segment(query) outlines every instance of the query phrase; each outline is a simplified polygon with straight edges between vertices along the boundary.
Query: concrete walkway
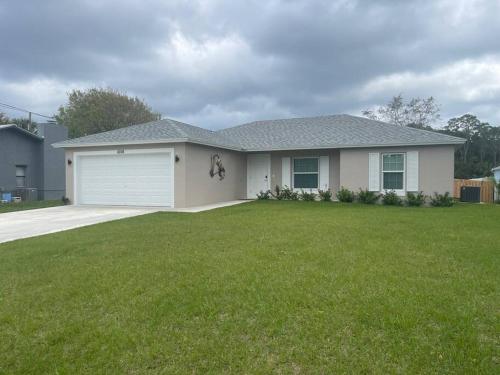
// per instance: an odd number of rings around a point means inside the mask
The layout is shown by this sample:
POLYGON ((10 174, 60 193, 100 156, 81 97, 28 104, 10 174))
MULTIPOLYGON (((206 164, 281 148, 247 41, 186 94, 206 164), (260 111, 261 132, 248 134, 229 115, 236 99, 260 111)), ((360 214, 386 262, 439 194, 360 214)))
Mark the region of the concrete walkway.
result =
POLYGON ((232 201, 209 205, 187 208, 181 208, 177 209, 173 208, 141 207, 91 206, 64 206, 20 211, 0 214, 0 243, 36 236, 68 230, 89 225, 162 211, 173 212, 189 212, 194 213, 229 206, 246 202, 247 201, 232 201))

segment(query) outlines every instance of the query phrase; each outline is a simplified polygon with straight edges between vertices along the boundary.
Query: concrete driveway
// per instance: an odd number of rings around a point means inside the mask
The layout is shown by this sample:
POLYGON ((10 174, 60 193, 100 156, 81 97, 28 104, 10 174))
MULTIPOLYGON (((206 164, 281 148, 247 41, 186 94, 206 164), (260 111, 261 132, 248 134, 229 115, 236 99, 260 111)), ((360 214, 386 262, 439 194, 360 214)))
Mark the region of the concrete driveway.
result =
POLYGON ((67 230, 84 226, 151 213, 160 210, 153 208, 108 207, 95 207, 62 206, 47 208, 22 211, 0 214, 0 243, 14 240, 67 230))

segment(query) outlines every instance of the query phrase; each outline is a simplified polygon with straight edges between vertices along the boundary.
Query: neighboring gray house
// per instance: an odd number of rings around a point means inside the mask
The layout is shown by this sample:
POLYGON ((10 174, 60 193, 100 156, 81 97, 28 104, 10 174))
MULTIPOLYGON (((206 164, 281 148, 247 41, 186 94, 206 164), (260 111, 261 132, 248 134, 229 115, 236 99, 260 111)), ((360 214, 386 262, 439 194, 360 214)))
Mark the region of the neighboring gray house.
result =
POLYGON ((0 192, 12 192, 14 196, 19 196, 25 199, 61 199, 65 194, 65 182, 64 151, 53 148, 50 144, 66 140, 68 135, 67 128, 56 124, 37 124, 38 133, 34 134, 12 124, 0 125, 0 192))
POLYGON ((422 191, 427 194, 453 192, 454 164, 454 152, 456 147, 464 143, 463 139, 433 132, 404 127, 348 115, 327 116, 254 122, 218 131, 212 131, 168 119, 137 125, 58 143, 53 146, 66 150, 66 194, 74 204, 83 205, 90 204, 186 207, 238 199, 255 198, 259 192, 279 186, 287 186, 297 190, 331 189, 334 193, 343 186, 352 190, 365 189, 379 192, 393 190, 402 195, 410 191, 422 191))

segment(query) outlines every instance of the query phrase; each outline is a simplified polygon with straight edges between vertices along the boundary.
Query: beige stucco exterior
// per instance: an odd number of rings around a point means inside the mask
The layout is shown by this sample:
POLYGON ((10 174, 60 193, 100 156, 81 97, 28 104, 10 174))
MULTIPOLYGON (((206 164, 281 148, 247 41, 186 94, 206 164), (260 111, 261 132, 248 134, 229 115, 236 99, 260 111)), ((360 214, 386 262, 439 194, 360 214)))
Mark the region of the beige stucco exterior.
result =
POLYGON ((246 154, 239 152, 209 147, 190 143, 185 143, 184 156, 185 161, 184 168, 185 179, 179 182, 176 175, 176 207, 184 207, 197 206, 212 203, 221 202, 246 198, 246 154), (224 179, 220 180, 218 176, 210 177, 209 172, 211 164, 211 156, 215 153, 219 154, 226 172, 224 179), (181 189, 183 197, 177 194, 177 189, 181 189))
POLYGON ((430 196, 435 192, 440 193, 453 192, 454 168, 454 152, 455 148, 452 144, 443 146, 394 147, 390 148, 368 148, 346 149, 340 150, 340 185, 351 190, 367 189, 369 176, 368 167, 369 159, 368 154, 372 152, 385 153, 398 152, 419 151, 419 190, 430 196))
MULTIPOLYGON (((246 198, 246 157, 245 153, 194 144, 186 143, 175 143, 171 144, 158 144, 92 147, 66 149, 66 160, 73 160, 75 152, 114 150, 146 149, 165 148, 174 148, 174 154, 180 159, 174 165, 174 197, 175 207, 181 208, 246 198), (211 156, 216 153, 220 154, 226 171, 225 179, 221 180, 216 176, 212 178, 209 174, 211 163, 211 156)), ((74 202, 74 165, 66 163, 66 193, 71 202, 74 202)))
MULTIPOLYGON (((75 148, 66 150, 66 160, 73 160, 75 151, 81 152, 105 150, 134 149, 172 148, 179 160, 174 163, 174 197, 175 207, 188 207, 246 198, 247 168, 247 153, 217 148, 190 143, 173 143, 171 144, 155 144, 75 148), (210 177, 211 156, 216 153, 220 155, 226 171, 225 178, 221 180, 216 176, 210 177)), ((329 187, 335 193, 342 186, 355 191, 367 188, 369 175, 368 166, 368 156, 370 152, 396 152, 419 151, 419 190, 427 194, 451 192, 453 188, 454 160, 454 145, 430 146, 408 147, 335 149, 280 151, 267 152, 271 157, 271 190, 277 185, 282 186, 282 157, 317 156, 329 156, 329 187)), ((74 203, 74 165, 66 162, 66 187, 67 197, 74 203)))

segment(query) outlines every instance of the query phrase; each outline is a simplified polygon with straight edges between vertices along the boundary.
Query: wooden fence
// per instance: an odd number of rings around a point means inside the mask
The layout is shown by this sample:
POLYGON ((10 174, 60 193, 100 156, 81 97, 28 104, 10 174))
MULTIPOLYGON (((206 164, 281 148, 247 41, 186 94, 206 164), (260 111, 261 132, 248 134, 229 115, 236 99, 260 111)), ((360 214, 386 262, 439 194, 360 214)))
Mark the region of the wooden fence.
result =
POLYGON ((481 202, 488 203, 494 203, 494 191, 495 187, 492 181, 482 181, 462 179, 454 179, 454 197, 458 199, 460 198, 460 191, 462 186, 468 186, 479 187, 481 188, 480 197, 481 202))

